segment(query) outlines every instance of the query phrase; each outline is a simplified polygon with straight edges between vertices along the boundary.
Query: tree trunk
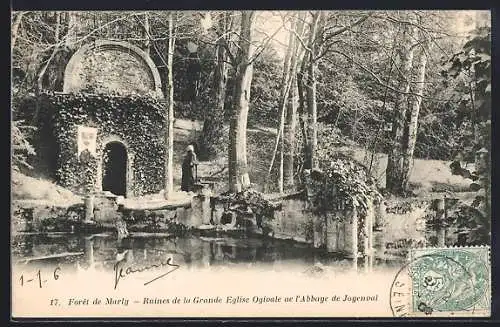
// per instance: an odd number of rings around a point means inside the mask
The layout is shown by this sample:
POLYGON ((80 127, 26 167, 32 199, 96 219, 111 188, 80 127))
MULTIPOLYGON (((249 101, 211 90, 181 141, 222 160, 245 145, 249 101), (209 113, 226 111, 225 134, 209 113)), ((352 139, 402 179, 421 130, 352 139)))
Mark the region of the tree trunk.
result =
POLYGON ((413 164, 413 156, 417 138, 418 126, 418 119, 424 88, 427 58, 425 51, 422 49, 419 55, 417 76, 416 95, 412 100, 410 116, 408 124, 408 140, 405 149, 402 168, 403 176, 402 185, 403 189, 407 189, 408 184, 413 164))
POLYGON ((251 31, 255 16, 255 11, 243 11, 241 14, 241 27, 235 77, 235 85, 229 135, 229 186, 231 191, 234 192, 250 187, 250 182, 247 164, 247 143, 246 136, 247 120, 249 107, 250 93, 253 71, 253 64, 251 58, 253 50, 252 41, 252 35, 251 31))
POLYGON ((145 38, 144 45, 144 50, 149 57, 151 44, 149 36, 150 35, 150 31, 149 14, 146 12, 144 15, 144 32, 143 37, 145 38))
MULTIPOLYGON (((57 15, 55 31, 56 31, 55 35, 56 37, 54 46, 50 55, 48 59, 40 69, 38 73, 35 88, 35 94, 39 94, 43 90, 43 86, 44 78, 48 68, 54 59, 56 55, 60 49, 59 42, 58 37, 59 39, 60 23, 60 17, 61 13, 60 12, 55 15, 57 15)), ((41 109, 39 100, 37 99, 35 103, 35 110, 32 119, 32 124, 35 125, 38 119, 39 114, 41 109)), ((68 35, 65 36, 68 37, 68 35)))
POLYGON ((68 24, 68 26, 65 43, 66 47, 70 49, 73 49, 75 45, 77 37, 77 30, 76 32, 77 26, 77 14, 76 12, 68 11, 67 14, 67 18, 66 20, 68 24))
POLYGON ((307 134, 305 159, 304 168, 307 169, 311 169, 316 168, 318 164, 315 154, 317 146, 317 113, 316 90, 315 63, 311 62, 308 65, 306 89, 307 117, 307 134))
POLYGON ((166 135, 165 143, 166 147, 165 152, 166 156, 165 165, 165 182, 164 195, 167 200, 173 191, 173 152, 174 130, 174 121, 173 76, 173 57, 175 49, 174 22, 173 12, 169 12, 168 17, 168 44, 167 65, 168 72, 166 90, 166 94, 168 101, 168 111, 166 116, 168 129, 166 135))
POLYGON ((316 64, 315 59, 316 51, 316 36, 318 32, 318 28, 321 12, 316 11, 313 15, 312 23, 309 38, 309 58, 307 66, 307 76, 305 84, 307 111, 307 140, 306 140, 304 168, 309 169, 317 168, 318 164, 316 156, 317 140, 317 112, 316 89, 316 64))
POLYGON ((60 34, 61 16, 61 12, 56 12, 55 15, 56 20, 55 33, 55 41, 56 43, 60 41, 60 34))
MULTIPOLYGON (((285 152, 290 150, 289 141, 290 124, 286 125, 288 117, 287 116, 288 107, 293 104, 290 103, 290 89, 295 89, 296 81, 295 76, 299 53, 294 33, 290 32, 287 50, 284 62, 284 66, 281 84, 280 105, 280 117, 279 126, 274 149, 266 180, 266 187, 271 178, 270 178, 276 155, 279 148, 279 164, 278 189, 280 193, 284 193, 285 158, 285 152)), ((296 106, 292 113, 288 114, 293 121, 296 110, 296 106)), ((297 24, 295 24, 291 27, 298 32, 297 24)), ((292 153, 292 177, 293 175, 293 151, 292 153)), ((292 128, 294 133, 295 124, 292 128)))
POLYGON ((38 75, 37 82, 36 91, 39 92, 43 89, 43 80, 48 67, 49 67, 60 48, 58 42, 59 42, 60 34, 60 17, 61 13, 59 11, 56 15, 55 37, 55 44, 52 51, 50 56, 46 62, 41 68, 38 75))
POLYGON ((288 102, 290 88, 292 84, 291 74, 293 70, 292 62, 293 58, 294 50, 294 41, 295 37, 290 31, 289 37, 288 46, 285 58, 282 79, 282 87, 280 97, 280 122, 278 136, 277 136, 280 141, 280 155, 279 166, 278 187, 279 193, 284 193, 284 150, 285 144, 284 140, 285 136, 284 132, 285 128, 286 111, 288 102))
POLYGON ((388 156, 388 161, 386 171, 386 189, 393 194, 401 194, 404 192, 403 183, 402 165, 403 155, 403 142, 407 104, 407 98, 409 91, 409 82, 407 78, 411 72, 413 60, 413 48, 411 44, 414 36, 414 26, 404 26, 403 38, 399 51, 399 55, 401 64, 399 82, 399 91, 396 104, 394 111, 392 130, 392 146, 388 156))
POLYGON ((302 137, 304 160, 303 168, 305 168, 305 160, 306 160, 305 156, 307 152, 307 121, 305 111, 306 107, 305 96, 305 81, 304 83, 305 75, 305 68, 307 65, 307 58, 305 57, 302 61, 300 69, 297 74, 297 84, 298 102, 298 106, 297 110, 302 137))
POLYGON ((224 115, 224 110, 226 95, 227 82, 228 74, 227 55, 225 47, 226 38, 225 34, 228 32, 231 18, 229 13, 222 13, 222 19, 219 20, 219 33, 216 48, 216 64, 214 78, 214 94, 215 102, 214 107, 207 111, 203 127, 202 136, 199 143, 201 158, 208 159, 213 158, 221 148, 225 140, 223 131, 224 115))
MULTIPOLYGON (((290 77, 291 79, 291 86, 289 100, 287 106, 284 135, 284 149, 285 157, 283 165, 284 174, 283 178, 284 182, 284 186, 288 189, 294 189, 294 162, 295 138, 297 119, 297 111, 299 98, 297 80, 297 72, 298 64, 302 62, 304 53, 304 50, 298 41, 294 38, 290 77)), ((304 33, 303 15, 299 14, 297 15, 298 19, 294 26, 295 31, 302 37, 304 33)))
POLYGON ((295 136, 297 120, 298 91, 296 85, 296 75, 293 71, 292 78, 292 84, 291 94, 287 106, 286 119, 284 131, 284 150, 285 156, 283 166, 283 182, 286 189, 293 189, 294 185, 294 160, 295 140, 295 136))
POLYGON ((12 30, 11 45, 11 49, 13 49, 16 43, 17 39, 18 32, 21 21, 24 14, 24 12, 19 12, 14 20, 13 24, 12 25, 12 30))

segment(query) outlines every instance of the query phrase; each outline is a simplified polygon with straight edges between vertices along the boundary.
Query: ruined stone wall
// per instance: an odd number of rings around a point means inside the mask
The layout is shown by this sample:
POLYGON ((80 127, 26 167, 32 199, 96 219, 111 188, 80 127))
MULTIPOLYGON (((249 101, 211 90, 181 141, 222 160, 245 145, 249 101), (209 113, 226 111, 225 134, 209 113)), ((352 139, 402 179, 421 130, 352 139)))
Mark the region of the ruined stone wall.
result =
MULTIPOLYGON (((118 141, 126 147, 127 155, 127 196, 136 196, 158 192, 163 188, 164 170, 164 137, 167 127, 165 123, 165 113, 162 105, 153 98, 139 97, 118 97, 103 95, 64 94, 44 94, 39 98, 42 109, 38 124, 49 126, 52 130, 55 143, 50 145, 57 150, 51 152, 56 158, 56 170, 55 175, 57 183, 78 193, 85 193, 91 191, 99 191, 102 184, 99 176, 103 167, 99 165, 106 142, 111 141, 118 141), (82 162, 77 155, 77 125, 82 125, 97 128, 97 157, 88 162, 82 162)), ((37 151, 44 149, 37 146, 37 151)))
POLYGON ((90 56, 84 57, 80 64, 78 75, 72 77, 80 79, 80 90, 83 91, 101 93, 116 92, 122 94, 132 93, 133 94, 147 94, 154 89, 154 82, 142 63, 131 54, 120 51, 99 51, 90 56))
POLYGON ((325 248, 328 252, 337 253, 342 253, 349 256, 362 245, 360 235, 362 225, 358 223, 358 217, 356 212, 345 211, 341 210, 329 212, 324 215, 319 215, 311 210, 306 200, 295 198, 286 198, 282 200, 282 209, 275 212, 274 218, 269 224, 272 230, 272 234, 275 238, 284 239, 290 239, 301 242, 309 243, 318 248, 325 248))
POLYGON ((307 208, 306 202, 298 199, 284 199, 282 203, 282 210, 275 212, 274 220, 269 223, 275 238, 292 239, 303 242, 312 243, 314 238, 313 231, 313 224, 312 224, 314 217, 312 213, 307 208))
POLYGON ((38 134, 35 138, 38 162, 46 175, 54 178, 59 184, 78 193, 85 193, 102 190, 103 152, 106 142, 119 142, 127 149, 126 196, 136 196, 160 191, 163 187, 164 169, 164 150, 166 127, 165 111, 162 101, 161 81, 157 68, 147 54, 137 47, 126 42, 98 40, 86 44, 72 55, 65 69, 63 93, 51 93, 43 94, 35 100, 36 104, 31 111, 38 111, 37 120, 38 134), (78 125, 97 128, 97 155, 84 162, 77 155, 77 147, 76 138, 78 125))
POLYGON ((152 60, 140 49, 128 43, 102 40, 98 40, 84 46, 73 55, 66 68, 63 89, 64 93, 73 93, 82 92, 127 95, 137 95, 158 97, 162 97, 160 76, 152 60))

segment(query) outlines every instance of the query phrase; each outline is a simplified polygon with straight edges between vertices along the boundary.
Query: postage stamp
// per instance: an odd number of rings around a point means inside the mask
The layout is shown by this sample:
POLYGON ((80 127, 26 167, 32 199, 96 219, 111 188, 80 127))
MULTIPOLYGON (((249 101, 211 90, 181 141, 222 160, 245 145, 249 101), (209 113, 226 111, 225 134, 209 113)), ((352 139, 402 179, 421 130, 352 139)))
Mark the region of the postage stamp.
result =
POLYGON ((491 291, 491 284, 489 247, 485 246, 478 247, 462 247, 428 248, 410 249, 408 256, 408 263, 398 272, 391 289, 391 308, 395 316, 486 316, 490 315, 491 291))

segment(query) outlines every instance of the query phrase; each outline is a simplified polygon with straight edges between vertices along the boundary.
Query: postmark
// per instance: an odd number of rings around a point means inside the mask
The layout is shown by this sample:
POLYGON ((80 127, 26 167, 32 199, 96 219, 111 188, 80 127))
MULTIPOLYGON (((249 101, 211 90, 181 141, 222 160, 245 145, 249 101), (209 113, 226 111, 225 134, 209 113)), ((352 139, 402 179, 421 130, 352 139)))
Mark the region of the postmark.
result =
POLYGON ((396 316, 489 316, 491 299, 491 268, 489 256, 489 247, 478 247, 423 248, 409 250, 408 263, 401 268, 396 275, 391 288, 390 301, 392 313, 396 316))

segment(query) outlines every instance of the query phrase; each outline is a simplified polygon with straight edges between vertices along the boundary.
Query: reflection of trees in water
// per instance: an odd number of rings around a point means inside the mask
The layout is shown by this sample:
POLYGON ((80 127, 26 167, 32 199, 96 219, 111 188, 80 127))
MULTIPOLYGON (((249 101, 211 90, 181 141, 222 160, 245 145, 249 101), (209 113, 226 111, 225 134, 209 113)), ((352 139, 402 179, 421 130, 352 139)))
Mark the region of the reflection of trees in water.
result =
POLYGON ((15 235, 12 240, 11 247, 12 255, 15 257, 28 257, 33 256, 33 248, 34 244, 33 237, 26 237, 23 235, 15 235))
POLYGON ((281 241, 249 238, 227 238, 179 237, 129 237, 121 239, 107 235, 66 235, 59 237, 51 237, 36 235, 15 239, 12 245, 20 256, 32 256, 36 254, 48 254, 68 252, 83 252, 84 255, 70 257, 62 259, 65 263, 73 265, 85 270, 89 269, 112 270, 117 261, 124 260, 127 266, 134 266, 138 267, 165 262, 168 258, 172 258, 172 262, 188 268, 199 268, 239 264, 280 263, 286 262, 307 263, 314 262, 317 253, 309 247, 281 241))
POLYGON ((226 239, 213 239, 208 240, 195 237, 176 238, 152 237, 126 238, 118 242, 114 239, 98 238, 99 242, 94 242, 94 247, 99 247, 100 251, 96 251, 95 260, 109 262, 111 267, 116 263, 116 255, 123 257, 122 253, 127 253, 126 261, 135 265, 148 265, 166 260, 171 256, 173 263, 191 267, 197 267, 201 268, 216 265, 235 264, 239 263, 280 262, 284 260, 294 260, 312 262, 314 255, 308 247, 301 248, 287 243, 264 242, 258 239, 254 240, 226 239))
MULTIPOLYGON (((13 256, 19 258, 40 257, 69 252, 82 252, 84 247, 83 239, 77 235, 59 234, 32 234, 30 235, 18 235, 13 238, 11 247, 13 256)), ((64 260, 69 261, 74 260, 74 258, 68 257, 64 260)))

